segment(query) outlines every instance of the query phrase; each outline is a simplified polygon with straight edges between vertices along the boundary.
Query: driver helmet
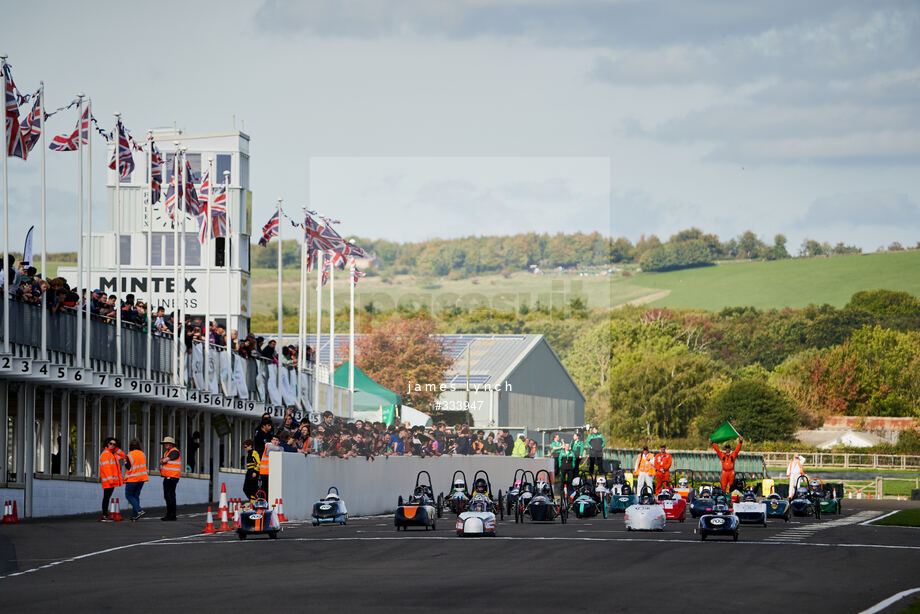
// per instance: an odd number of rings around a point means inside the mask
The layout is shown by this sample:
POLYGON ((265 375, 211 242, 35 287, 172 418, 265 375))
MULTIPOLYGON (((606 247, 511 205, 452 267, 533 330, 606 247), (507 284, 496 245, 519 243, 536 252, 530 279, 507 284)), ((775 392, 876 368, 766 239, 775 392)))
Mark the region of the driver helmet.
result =
POLYGON ((597 478, 596 483, 598 487, 606 487, 607 482, 605 477, 601 476, 597 478))
POLYGON ((470 505, 470 511, 477 512, 487 512, 487 507, 486 502, 482 500, 474 500, 470 505))
POLYGON ((687 488, 688 486, 688 482, 687 478, 683 477, 678 480, 678 486, 681 488, 687 488))
POLYGON ((326 495, 325 500, 328 501, 336 501, 340 500, 340 497, 335 493, 330 493, 326 495))
POLYGON ((454 482, 453 487, 456 490, 464 490, 466 486, 464 481, 461 479, 459 479, 454 482))
POLYGON ((252 506, 254 510, 258 509, 261 510, 265 510, 269 509, 269 504, 267 500, 263 499, 258 499, 254 501, 252 506))
POLYGON ((485 493, 488 489, 487 481, 483 478, 478 478, 474 483, 474 490, 477 492, 485 493))
POLYGON ((580 477, 577 477, 573 478, 571 483, 572 483, 573 488, 577 488, 581 486, 582 482, 581 478, 580 477))

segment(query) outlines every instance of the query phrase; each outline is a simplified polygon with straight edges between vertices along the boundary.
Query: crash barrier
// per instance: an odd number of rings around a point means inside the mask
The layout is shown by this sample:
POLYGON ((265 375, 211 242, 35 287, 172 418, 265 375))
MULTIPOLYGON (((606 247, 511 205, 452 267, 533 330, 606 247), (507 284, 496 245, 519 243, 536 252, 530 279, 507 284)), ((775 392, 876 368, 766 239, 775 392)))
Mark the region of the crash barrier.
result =
MULTIPOLYGON (((705 450, 668 450, 672 457, 671 475, 674 477, 683 472, 694 481, 709 481, 718 480, 721 473, 721 463, 712 448, 705 450)), ((766 478, 766 467, 763 453, 743 452, 736 458, 735 469, 736 474, 742 474, 746 480, 766 478)), ((626 471, 632 471, 635 465, 636 460, 641 450, 637 448, 631 449, 607 448, 604 452, 604 457, 607 462, 607 468, 612 471, 616 468, 618 463, 620 468, 626 471)), ((582 460, 582 465, 586 464, 586 460, 582 460)))
MULTIPOLYGON (((914 455, 898 455, 819 452, 802 452, 794 454, 805 456, 805 467, 853 469, 865 469, 920 470, 920 456, 914 455)), ((764 462, 771 467, 786 467, 791 460, 794 453, 788 452, 763 452, 764 462)))
POLYGON ((464 470, 468 484, 471 488, 475 472, 481 469, 486 471, 490 479, 494 496, 498 497, 498 491, 506 492, 512 481, 516 470, 521 468, 536 472, 542 468, 552 472, 552 459, 534 459, 497 456, 384 457, 378 457, 373 462, 358 458, 342 459, 312 456, 295 453, 271 454, 269 499, 283 498, 285 515, 290 520, 305 520, 311 517, 313 504, 326 495, 329 486, 336 486, 351 516, 392 513, 396 510, 398 496, 406 498, 412 493, 418 472, 424 470, 430 473, 434 494, 447 493, 455 470, 464 470))

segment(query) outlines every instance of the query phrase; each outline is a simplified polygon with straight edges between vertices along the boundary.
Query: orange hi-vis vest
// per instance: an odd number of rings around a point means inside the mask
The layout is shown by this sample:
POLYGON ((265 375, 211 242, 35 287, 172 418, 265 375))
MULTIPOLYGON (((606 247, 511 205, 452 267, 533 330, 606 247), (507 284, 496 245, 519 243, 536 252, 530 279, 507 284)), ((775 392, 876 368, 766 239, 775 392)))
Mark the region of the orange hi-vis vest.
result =
POLYGON ((637 460, 637 473, 646 473, 650 475, 654 473, 654 458, 650 452, 646 454, 640 453, 637 460))
POLYGON ((672 464, 672 456, 668 453, 659 453, 655 455, 654 464, 656 472, 664 473, 669 471, 672 464))
POLYGON ((260 475, 269 475, 269 452, 266 445, 261 456, 260 467, 259 471, 260 475))
POLYGON ((173 448, 166 453, 162 459, 163 463, 160 468, 160 475, 164 477, 177 478, 181 478, 181 454, 177 448, 173 448), (167 457, 174 451, 180 455, 175 460, 171 460, 167 457))
POLYGON ((720 449, 716 443, 710 443, 715 450, 721 462, 723 472, 730 472, 734 470, 735 461, 741 449, 741 443, 739 442, 731 453, 726 453, 720 449))
POLYGON ((114 488, 123 485, 121 471, 119 464, 119 459, 124 457, 124 453, 119 449, 115 454, 105 448, 100 456, 99 462, 100 464, 99 472, 101 483, 103 489, 114 488))
POLYGON ((144 482, 149 481, 149 476, 144 453, 139 450, 131 450, 128 455, 131 465, 130 469, 125 473, 125 482, 129 483, 136 482, 144 482))

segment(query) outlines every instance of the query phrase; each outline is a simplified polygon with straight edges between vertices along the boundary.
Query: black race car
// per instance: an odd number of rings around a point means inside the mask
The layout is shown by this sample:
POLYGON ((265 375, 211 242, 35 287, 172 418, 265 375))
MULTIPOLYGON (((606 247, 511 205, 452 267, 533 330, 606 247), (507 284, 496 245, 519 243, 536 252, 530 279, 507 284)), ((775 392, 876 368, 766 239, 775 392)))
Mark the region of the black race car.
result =
POLYGON ((395 514, 394 521, 396 528, 405 530, 410 526, 424 526, 426 530, 436 528, 437 519, 442 516, 443 510, 441 502, 436 500, 433 494, 430 474, 425 470, 418 472, 414 490, 406 501, 399 495, 397 509, 395 514), (423 474, 427 479, 427 483, 422 481, 423 474))

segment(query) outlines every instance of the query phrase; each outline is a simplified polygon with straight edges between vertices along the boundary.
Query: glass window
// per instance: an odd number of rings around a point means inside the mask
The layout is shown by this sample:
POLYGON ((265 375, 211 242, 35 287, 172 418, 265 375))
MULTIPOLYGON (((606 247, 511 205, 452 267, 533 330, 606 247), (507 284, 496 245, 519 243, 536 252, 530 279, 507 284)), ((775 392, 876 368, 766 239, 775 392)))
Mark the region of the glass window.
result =
POLYGON ((214 261, 215 267, 225 267, 225 249, 226 241, 224 237, 217 237, 215 240, 215 244, 214 261))
POLYGON ((249 185, 249 157, 245 155, 241 154, 240 157, 240 184, 244 189, 248 189, 249 185))
POLYGON ((166 153, 165 156, 164 169, 163 167, 164 175, 164 195, 172 176, 173 172, 175 163, 175 153, 166 153))
POLYGON ((131 264, 131 235, 126 236, 122 235, 120 238, 120 265, 125 266, 131 264))
POLYGON ((201 252, 199 239, 197 234, 186 234, 184 238, 185 240, 185 260, 186 266, 201 266, 201 252))
POLYGON ((247 240, 242 244, 238 244, 240 248, 238 251, 238 255, 240 260, 239 267, 244 271, 249 271, 250 251, 251 243, 247 240))
MULTIPOLYGON (((215 171, 216 173, 216 182, 223 183, 224 179, 224 171, 232 172, 231 166, 232 158, 232 154, 217 154, 216 159, 215 171)), ((232 185, 233 178, 231 173, 228 177, 232 185)))
POLYGON ((164 265, 171 266, 175 264, 175 245, 172 235, 165 235, 163 238, 165 258, 164 265))
POLYGON ((162 250, 163 240, 162 236, 158 234, 154 234, 152 238, 151 251, 151 264, 154 266, 159 266, 163 264, 163 254, 162 250))
MULTIPOLYGON (((198 153, 187 153, 186 157, 192 172, 193 181, 197 184, 201 182, 201 174, 202 170, 201 166, 202 158, 202 154, 198 153)), ((175 153, 165 153, 164 174, 164 191, 167 189, 175 166, 175 153)))

